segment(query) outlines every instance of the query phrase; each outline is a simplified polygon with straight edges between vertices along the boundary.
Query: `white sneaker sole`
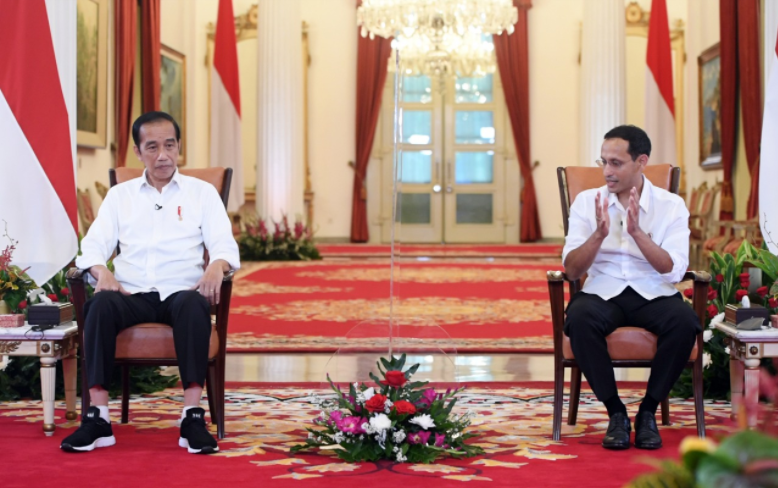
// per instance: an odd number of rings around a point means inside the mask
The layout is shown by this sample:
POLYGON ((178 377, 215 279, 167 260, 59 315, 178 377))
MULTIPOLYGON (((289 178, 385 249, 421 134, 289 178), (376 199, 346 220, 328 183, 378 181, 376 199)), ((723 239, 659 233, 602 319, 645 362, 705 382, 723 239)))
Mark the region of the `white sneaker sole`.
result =
POLYGON ((59 447, 64 450, 70 452, 88 452, 94 450, 95 448, 108 447, 115 445, 116 441, 114 435, 109 437, 104 437, 96 439, 94 443, 84 446, 79 446, 63 445, 59 447))
POLYGON ((203 454, 209 454, 214 453, 219 451, 218 446, 214 448, 208 447, 201 449, 195 449, 190 446, 188 441, 186 438, 180 437, 179 440, 179 447, 186 448, 189 453, 198 454, 202 453, 203 454))

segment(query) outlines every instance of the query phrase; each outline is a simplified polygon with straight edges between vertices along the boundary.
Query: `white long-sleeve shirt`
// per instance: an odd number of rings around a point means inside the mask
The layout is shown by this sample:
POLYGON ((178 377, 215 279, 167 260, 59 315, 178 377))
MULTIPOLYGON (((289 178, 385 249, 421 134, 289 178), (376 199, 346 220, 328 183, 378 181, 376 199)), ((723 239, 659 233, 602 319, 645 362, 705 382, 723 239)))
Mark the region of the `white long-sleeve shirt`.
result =
POLYGON ((130 293, 158 291, 162 300, 174 293, 193 287, 204 273, 204 248, 208 249, 211 262, 223 258, 234 270, 240 267, 238 247, 233 237, 230 221, 223 204, 214 186, 207 182, 175 172, 173 178, 160 192, 148 183, 145 170, 143 176, 112 187, 99 209, 98 215, 81 244, 82 254, 76 259, 76 266, 82 270, 97 265, 105 265, 118 244, 122 252, 113 260, 116 280, 130 293))
POLYGON ((651 300, 658 297, 674 295, 677 291, 673 285, 682 279, 688 267, 689 233, 688 223, 689 213, 684 202, 679 196, 654 186, 645 178, 639 202, 639 225, 650 238, 670 255, 674 268, 666 274, 659 274, 646 259, 633 239, 626 230, 627 213, 615 194, 611 194, 606 186, 581 192, 575 199, 570 209, 569 228, 563 251, 563 264, 569 253, 582 245, 596 229, 596 209, 595 198, 598 192, 608 197, 609 204, 610 230, 590 268, 582 292, 595 294, 606 300, 616 297, 629 286, 646 299, 651 300))

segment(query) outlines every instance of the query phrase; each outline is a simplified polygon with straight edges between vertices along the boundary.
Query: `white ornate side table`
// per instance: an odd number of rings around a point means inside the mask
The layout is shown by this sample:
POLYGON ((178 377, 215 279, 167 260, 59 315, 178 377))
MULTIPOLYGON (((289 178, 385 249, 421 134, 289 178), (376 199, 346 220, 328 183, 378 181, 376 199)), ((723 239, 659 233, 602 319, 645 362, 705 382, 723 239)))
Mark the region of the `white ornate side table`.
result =
MULTIPOLYGON (((778 357, 778 329, 773 328, 751 331, 738 330, 735 325, 727 322, 713 323, 713 326, 727 335, 730 352, 730 374, 732 401, 732 414, 733 418, 738 414, 743 401, 748 405, 757 405, 759 396, 759 369, 762 358, 771 358, 778 357)), ((755 427, 757 422, 757 410, 748 408, 747 423, 749 428, 755 427)))
POLYGON ((44 419, 43 430, 47 436, 52 436, 55 429, 54 418, 54 403, 57 360, 61 359, 63 364, 66 404, 66 419, 73 420, 77 419, 76 410, 76 364, 76 356, 78 340, 78 329, 75 322, 70 322, 41 332, 33 332, 30 325, 16 328, 0 328, 0 355, 17 356, 35 356, 40 358, 41 368, 40 372, 44 419))

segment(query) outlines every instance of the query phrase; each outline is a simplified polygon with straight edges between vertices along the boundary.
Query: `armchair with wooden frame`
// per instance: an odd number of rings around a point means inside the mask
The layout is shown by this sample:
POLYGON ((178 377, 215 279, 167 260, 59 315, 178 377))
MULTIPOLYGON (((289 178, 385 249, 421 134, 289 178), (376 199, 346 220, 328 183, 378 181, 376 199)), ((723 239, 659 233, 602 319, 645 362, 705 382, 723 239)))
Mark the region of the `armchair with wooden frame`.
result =
MULTIPOLYGON (((172 327, 158 323, 143 323, 125 329, 117 336, 116 353, 116 364, 122 367, 122 423, 128 423, 129 397, 129 366, 175 366, 179 363, 176 358, 172 327)), ((219 304, 211 307, 211 315, 215 316, 210 341, 206 382, 207 395, 212 422, 216 424, 218 439, 225 438, 225 414, 224 403, 226 344, 230 302, 231 298, 233 271, 228 271, 222 282, 219 304)), ((84 306, 86 299, 84 276, 85 270, 73 268, 67 272, 67 279, 72 295, 78 325, 82 390, 82 413, 89 409, 90 401, 84 354, 84 306)), ((232 175, 232 168, 206 168, 202 169, 180 169, 182 174, 206 181, 215 185, 226 208, 232 175)), ((123 168, 109 169, 111 187, 142 175, 143 168, 123 168)), ((206 267, 208 262, 206 249, 205 255, 206 267)))
MULTIPOLYGON (((583 279, 571 281, 562 271, 549 271, 547 275, 553 328, 554 366, 553 440, 560 440, 565 368, 571 368, 571 382, 568 415, 568 425, 575 425, 580 397, 582 374, 573 354, 569 339, 564 333, 565 312, 564 283, 568 283, 570 297, 582 289, 583 279)), ((657 336, 643 329, 634 327, 621 327, 607 337, 608 351, 615 367, 636 367, 649 368, 656 352, 657 336)), ((565 234, 567 236, 570 207, 578 194, 585 190, 604 186, 602 169, 594 167, 559 167, 557 171, 565 234)), ((705 437, 703 397, 702 353, 703 339, 700 332, 686 367, 692 369, 696 420, 699 437, 705 437)), ((664 164, 647 166, 643 172, 652 184, 677 194, 680 180, 680 168, 664 164)), ((704 272, 687 272, 683 280, 694 280, 693 306, 703 328, 710 275, 704 272)), ((663 425, 669 425, 669 400, 664 398, 661 405, 663 425)))

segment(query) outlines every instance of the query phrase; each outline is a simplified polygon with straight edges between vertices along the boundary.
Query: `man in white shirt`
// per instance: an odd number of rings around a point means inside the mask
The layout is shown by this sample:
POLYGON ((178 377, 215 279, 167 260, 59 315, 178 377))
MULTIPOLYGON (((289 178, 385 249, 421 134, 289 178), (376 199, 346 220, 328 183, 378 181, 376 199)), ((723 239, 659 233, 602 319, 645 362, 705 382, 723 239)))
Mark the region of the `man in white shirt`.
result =
POLYGON ((146 167, 143 176, 113 187, 108 193, 93 224, 81 244, 82 254, 76 260, 77 267, 88 270, 95 283, 95 296, 85 304, 84 338, 87 378, 92 405, 85 414, 80 428, 62 441, 61 448, 69 452, 82 452, 115 444, 108 413, 108 388, 113 368, 117 335, 126 328, 143 322, 160 322, 172 326, 181 380, 184 387, 184 402, 179 443, 191 453, 212 453, 218 451, 218 445, 206 428, 203 409, 199 407, 206 375, 211 329, 210 306, 218 303, 224 272, 240 267, 238 250, 225 208, 215 188, 210 183, 180 174, 177 170, 181 131, 175 120, 165 112, 150 112, 140 116, 133 125, 134 152, 146 167), (114 260, 115 275, 105 266, 118 244, 121 252, 114 260), (204 249, 208 249, 210 262, 204 271, 204 249))
POLYGON ((570 279, 577 279, 588 273, 582 291, 572 297, 568 306, 564 330, 569 337, 576 360, 597 398, 605 404, 611 421, 602 444, 607 449, 627 449, 630 445, 630 421, 625 407, 618 394, 613 368, 607 349, 606 336, 619 327, 632 326, 644 328, 658 336, 657 349, 645 395, 635 420, 635 446, 644 449, 657 449, 662 445, 655 419, 656 406, 667 396, 686 365, 700 327, 696 314, 683 300, 673 284, 681 280, 688 266, 689 214, 683 200, 676 195, 654 186, 643 175, 651 150, 650 140, 644 131, 634 126, 618 126, 607 133, 597 162, 602 166, 606 186, 581 192, 571 206, 568 232, 563 252, 565 271, 570 279))

